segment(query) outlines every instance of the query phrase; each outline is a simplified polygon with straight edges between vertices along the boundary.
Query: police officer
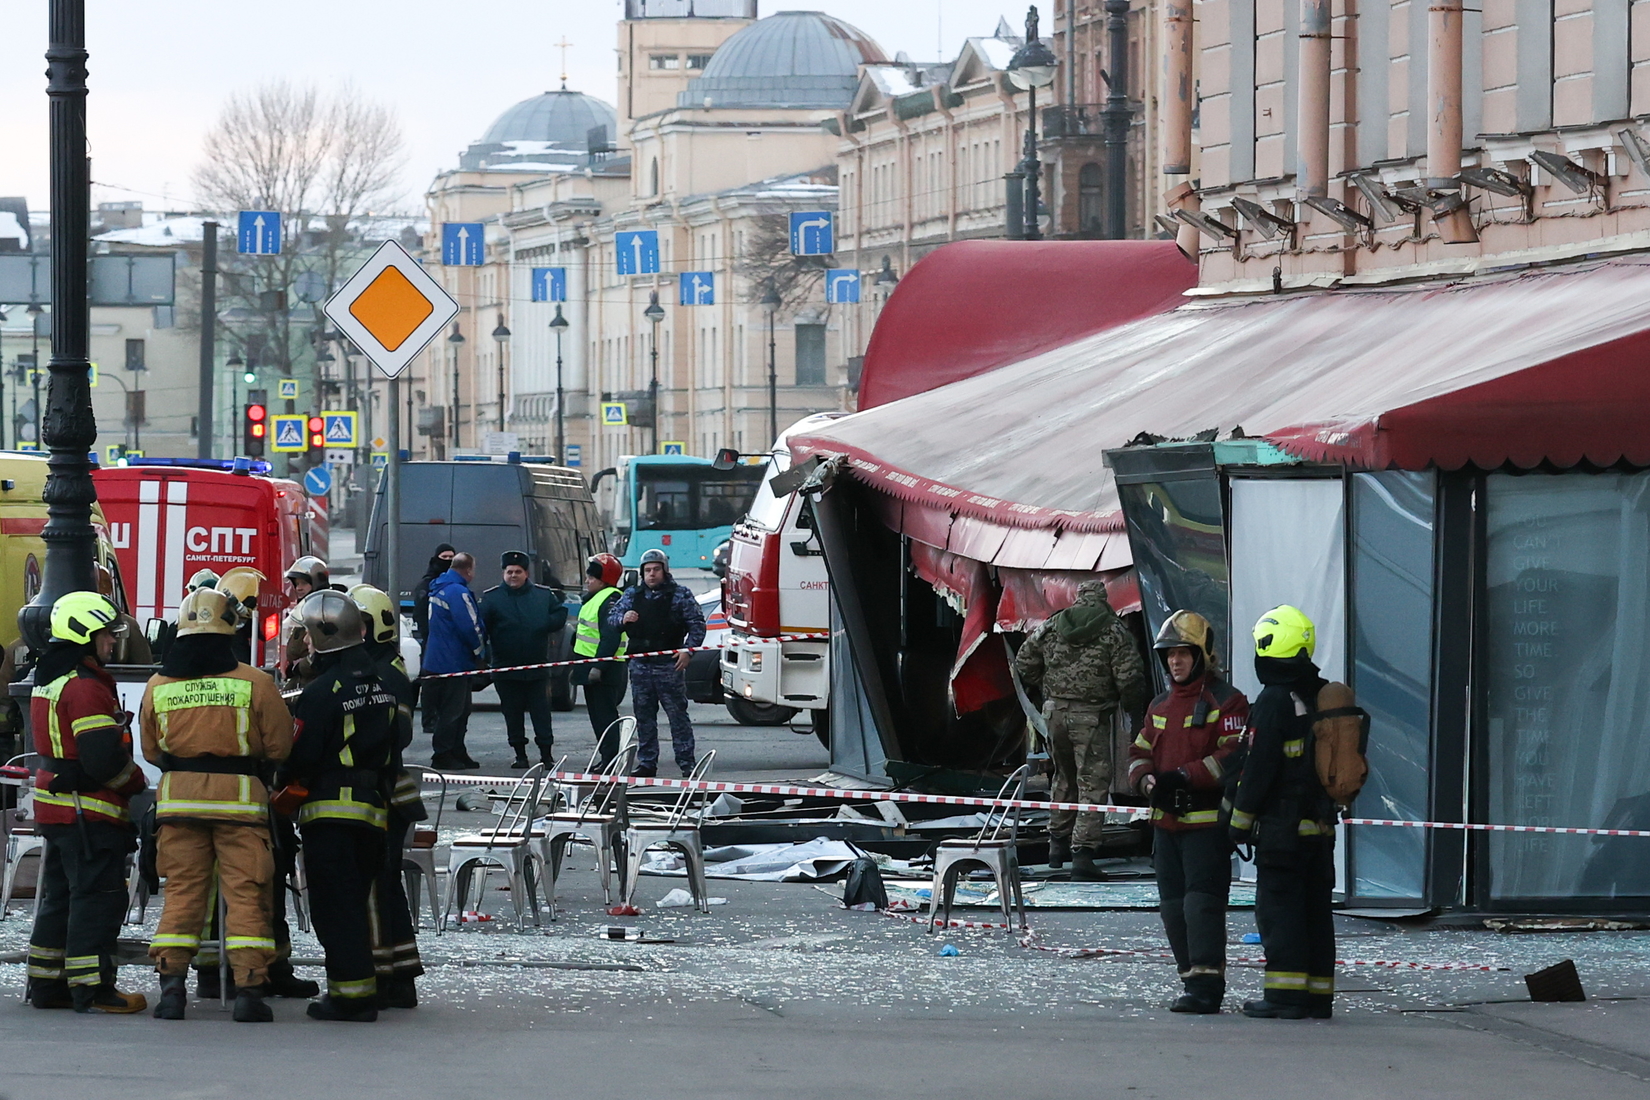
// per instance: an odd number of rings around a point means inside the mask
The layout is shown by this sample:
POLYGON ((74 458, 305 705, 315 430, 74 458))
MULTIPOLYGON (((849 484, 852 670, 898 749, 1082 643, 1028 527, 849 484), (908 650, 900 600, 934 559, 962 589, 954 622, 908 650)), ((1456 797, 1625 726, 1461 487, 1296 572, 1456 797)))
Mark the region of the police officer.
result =
POLYGON ((646 550, 641 559, 642 584, 630 588, 613 603, 607 621, 625 631, 631 656, 629 660, 633 710, 637 721, 638 751, 635 775, 649 777, 656 775, 658 752, 657 710, 662 706, 668 716, 676 762, 684 778, 692 772, 696 760, 693 728, 688 714, 685 675, 691 656, 685 649, 702 645, 707 628, 698 602, 687 588, 676 583, 669 571, 668 557, 658 549, 646 550))
POLYGON ((343 593, 327 589, 311 593, 298 608, 309 640, 314 678, 294 706, 296 729, 293 751, 278 776, 277 809, 294 806, 304 847, 313 925, 326 954, 327 995, 307 1008, 315 1019, 364 1022, 376 1021, 376 984, 369 912, 370 893, 385 861, 386 789, 395 754, 399 700, 381 681, 371 656, 364 649, 366 622, 358 604, 343 593))
POLYGON ((287 691, 301 689, 313 679, 308 636, 299 612, 302 602, 313 592, 327 589, 330 585, 330 571, 327 563, 314 556, 307 555, 297 559, 286 572, 285 579, 291 606, 286 617, 285 661, 283 686, 287 691))
POLYGON ((382 683, 397 699, 395 748, 391 764, 395 780, 388 808, 386 855, 375 883, 370 910, 378 1008, 413 1008, 417 1006, 415 979, 424 974, 402 874, 403 856, 412 824, 426 817, 418 778, 403 769, 403 754, 411 743, 414 694, 399 648, 400 636, 399 614, 388 594, 372 586, 358 583, 347 593, 358 603, 368 623, 368 639, 364 646, 382 683))
POLYGON ((603 658, 599 663, 575 666, 573 678, 584 690, 587 711, 600 754, 600 766, 605 768, 618 753, 617 730, 612 728, 619 716, 618 707, 626 692, 627 682, 624 660, 626 651, 625 636, 620 628, 609 623, 607 613, 610 603, 623 594, 617 585, 622 575, 622 564, 612 555, 604 553, 592 557, 587 564, 584 586, 585 598, 579 610, 573 651, 580 658, 603 658))
MULTIPOLYGON (((552 636, 563 629, 568 615, 563 595, 558 589, 531 583, 527 553, 511 550, 501 555, 502 584, 485 590, 478 604, 494 668, 546 663, 549 659, 552 636)), ((554 765, 550 669, 538 668, 492 673, 506 727, 508 745, 514 750, 513 768, 526 768, 530 765, 526 753, 526 719, 531 718, 535 744, 542 764, 554 765)))
POLYGON ((160 1019, 183 1020, 187 1004, 186 975, 215 897, 214 880, 223 893, 227 915, 225 943, 238 989, 233 1018, 241 1022, 269 1022, 274 1016, 263 1000, 269 965, 276 955, 270 904, 274 877, 265 778, 291 750, 293 720, 271 675, 237 659, 233 642, 241 622, 239 598, 221 589, 202 587, 186 596, 180 608, 178 631, 160 671, 146 685, 139 716, 144 756, 164 772, 156 795, 157 869, 166 879, 164 910, 149 950, 161 977, 161 997, 153 1015, 160 1019))
POLYGON ((1207 620, 1192 611, 1175 611, 1163 624, 1153 646, 1170 680, 1170 688, 1149 703, 1144 724, 1129 752, 1128 783, 1152 801, 1153 851, 1162 918, 1185 990, 1170 1008, 1179 1013, 1211 1014, 1219 1011, 1225 992, 1226 913, 1231 875, 1230 845, 1219 819, 1224 786, 1240 762, 1236 757, 1249 711, 1246 698, 1216 674, 1213 630, 1207 620))
POLYGON ((103 594, 80 591, 61 596, 51 608, 50 642, 36 663, 30 718, 34 747, 42 761, 35 780, 35 817, 45 841, 36 916, 28 952, 28 1000, 37 1008, 73 1008, 75 1012, 136 1013, 148 1006, 143 995, 122 993, 114 986, 116 941, 127 905, 125 862, 137 845, 129 808, 130 798, 148 785, 131 754, 130 717, 120 706, 115 682, 105 668, 115 649, 121 627, 119 609, 103 594))
POLYGON ((1252 707, 1249 724, 1252 740, 1237 791, 1229 832, 1237 845, 1253 843, 1257 874, 1256 919, 1266 958, 1263 1000, 1244 1002, 1243 1013, 1251 1017, 1288 1019, 1329 1018, 1332 1013, 1335 952, 1332 901, 1335 878, 1333 845, 1336 807, 1319 782, 1312 751, 1311 722, 1319 692, 1326 682, 1313 662, 1316 627, 1299 609, 1284 604, 1261 616, 1254 629, 1256 675, 1263 686, 1252 707))

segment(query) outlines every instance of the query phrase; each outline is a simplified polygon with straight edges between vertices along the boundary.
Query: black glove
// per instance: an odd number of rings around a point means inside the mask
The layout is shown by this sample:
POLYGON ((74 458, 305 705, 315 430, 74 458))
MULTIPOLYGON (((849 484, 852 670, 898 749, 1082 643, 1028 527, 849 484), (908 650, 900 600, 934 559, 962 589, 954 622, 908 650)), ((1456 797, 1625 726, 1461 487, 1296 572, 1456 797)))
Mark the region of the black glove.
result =
POLYGON ((54 794, 85 793, 96 792, 104 789, 104 785, 90 778, 77 760, 63 760, 58 762, 58 770, 48 785, 47 790, 54 794))
POLYGON ((1182 769, 1175 769, 1170 771, 1157 774, 1151 796, 1151 804, 1154 808, 1171 812, 1175 811, 1175 796, 1177 792, 1190 790, 1190 778, 1182 769))
MULTIPOLYGON (((1234 825, 1227 825, 1227 835, 1229 840, 1235 848, 1241 852, 1251 846, 1253 842, 1252 830, 1241 829, 1234 825)), ((1251 857, 1245 855, 1246 859, 1251 857)))

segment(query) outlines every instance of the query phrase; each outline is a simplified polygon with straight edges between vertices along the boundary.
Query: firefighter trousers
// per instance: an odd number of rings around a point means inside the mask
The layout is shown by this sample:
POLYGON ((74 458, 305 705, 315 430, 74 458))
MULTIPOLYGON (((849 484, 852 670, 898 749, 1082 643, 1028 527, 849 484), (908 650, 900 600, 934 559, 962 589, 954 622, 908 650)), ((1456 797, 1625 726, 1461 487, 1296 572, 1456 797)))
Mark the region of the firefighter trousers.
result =
POLYGON ((1265 954, 1264 997, 1273 1003, 1328 1007, 1333 1003, 1335 948, 1332 902, 1335 876, 1333 838, 1300 837, 1295 844, 1268 851, 1263 836, 1257 850, 1256 919, 1265 954))
POLYGON ((164 909, 148 952, 161 975, 184 975, 201 947, 202 931, 215 921, 217 889, 221 886, 226 912, 225 945, 237 987, 258 986, 265 982, 276 953, 271 910, 274 865, 268 828, 262 823, 256 824, 197 821, 162 821, 157 831, 157 866, 165 880, 164 909))
POLYGON ((301 826, 312 923, 325 955, 328 996, 345 1005, 372 1006, 376 995, 375 968, 369 910, 372 890, 385 860, 385 835, 384 830, 322 819, 301 826))
POLYGON ((373 890, 370 909, 374 965, 378 979, 416 977, 424 974, 403 877, 403 855, 411 822, 390 811, 385 855, 373 890))
POLYGON ((64 825, 40 825, 45 842, 37 888, 36 916, 30 940, 27 974, 31 983, 110 986, 114 985, 116 941, 128 904, 125 873, 126 858, 135 846, 135 835, 130 828, 89 820, 83 827, 64 825))
MULTIPOLYGON (((1052 801, 1099 803, 1108 802, 1112 760, 1112 708, 1052 697, 1044 703, 1043 713, 1049 730, 1051 762, 1054 768, 1051 796, 1052 801)), ((1103 814, 1056 810, 1050 813, 1049 831, 1053 836, 1068 837, 1073 848, 1098 849, 1103 823, 1103 814)))
POLYGON ((1231 875, 1230 847, 1222 828, 1175 830, 1155 828, 1153 853, 1162 922, 1187 994, 1217 1003, 1225 994, 1226 916, 1231 875))

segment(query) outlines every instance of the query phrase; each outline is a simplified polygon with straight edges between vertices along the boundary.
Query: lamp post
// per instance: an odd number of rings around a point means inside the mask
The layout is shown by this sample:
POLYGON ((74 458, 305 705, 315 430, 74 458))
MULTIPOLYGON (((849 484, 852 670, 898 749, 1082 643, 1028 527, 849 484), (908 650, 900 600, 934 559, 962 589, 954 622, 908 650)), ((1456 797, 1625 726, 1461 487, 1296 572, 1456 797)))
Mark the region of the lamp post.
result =
POLYGON ((769 435, 770 440, 777 440, 777 383, 775 326, 777 310, 781 304, 781 300, 771 280, 760 304, 768 310, 768 389, 770 430, 769 435))
POLYGON ((512 334, 500 313, 497 327, 490 333, 495 342, 498 354, 497 382, 498 392, 498 432, 503 433, 506 427, 506 348, 512 334))
POLYGON ((659 453, 659 423, 660 417, 659 400, 658 351, 658 327, 665 317, 665 312, 660 305, 658 291, 653 291, 650 295, 650 303, 642 314, 651 324, 652 336, 650 347, 651 370, 649 387, 651 410, 651 429, 652 445, 649 453, 659 453))
POLYGON ((555 335, 556 351, 556 446, 557 462, 566 465, 564 423, 564 401, 562 341, 565 330, 570 326, 563 314, 561 306, 556 304, 555 314, 549 325, 555 335))
POLYGON ((452 390, 451 427, 452 450, 455 455, 459 446, 459 417, 460 383, 459 357, 462 346, 466 341, 460 330, 458 323, 454 322, 452 330, 447 339, 452 352, 452 390))
POLYGON ((1109 74, 1107 100, 1102 112, 1106 155, 1106 193, 1104 235, 1107 239, 1122 239, 1126 232, 1126 144, 1131 115, 1127 94, 1128 67, 1127 20, 1131 0, 1105 0, 1104 7, 1107 17, 1109 74))
POLYGON ((1025 221, 1025 239, 1037 240, 1042 238, 1039 220, 1041 167, 1037 152, 1036 90, 1052 83, 1057 71, 1057 60, 1049 47, 1038 39, 1038 15, 1036 5, 1027 10, 1025 43, 1013 55, 1008 68, 1009 79, 1016 87, 1029 92, 1028 125, 1025 139, 1023 165, 1026 178, 1025 221))

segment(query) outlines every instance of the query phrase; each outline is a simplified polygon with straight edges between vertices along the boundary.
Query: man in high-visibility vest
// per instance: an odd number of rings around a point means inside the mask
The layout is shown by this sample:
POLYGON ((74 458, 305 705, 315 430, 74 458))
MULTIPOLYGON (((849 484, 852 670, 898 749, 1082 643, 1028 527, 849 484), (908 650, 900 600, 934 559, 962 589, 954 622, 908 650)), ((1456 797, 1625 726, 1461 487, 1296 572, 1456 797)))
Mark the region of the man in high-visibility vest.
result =
POLYGON ((622 576, 622 564, 612 555, 604 553, 591 558, 586 567, 585 598, 580 608, 575 633, 574 652, 580 658, 604 658, 601 663, 575 666, 574 681, 584 687, 587 710, 601 756, 601 766, 605 767, 618 752, 617 731, 612 728, 619 716, 618 707, 626 692, 627 680, 623 661, 626 652, 625 635, 622 629, 608 623, 607 612, 612 601, 623 594, 617 586, 622 576))
POLYGON ((180 608, 177 634, 158 673, 147 684, 139 714, 144 756, 163 771, 156 802, 157 870, 166 877, 165 906, 149 952, 161 977, 161 997, 154 1014, 158 1019, 184 1019, 187 1002, 186 976, 213 903, 214 876, 222 890, 227 912, 225 941, 237 989, 233 1018, 240 1022, 269 1022, 274 1016, 263 1000, 269 967, 277 952, 270 907, 274 873, 265 776, 291 752, 294 722, 271 675, 237 659, 234 645, 240 621, 238 600, 229 592, 203 587, 187 595, 180 608))

